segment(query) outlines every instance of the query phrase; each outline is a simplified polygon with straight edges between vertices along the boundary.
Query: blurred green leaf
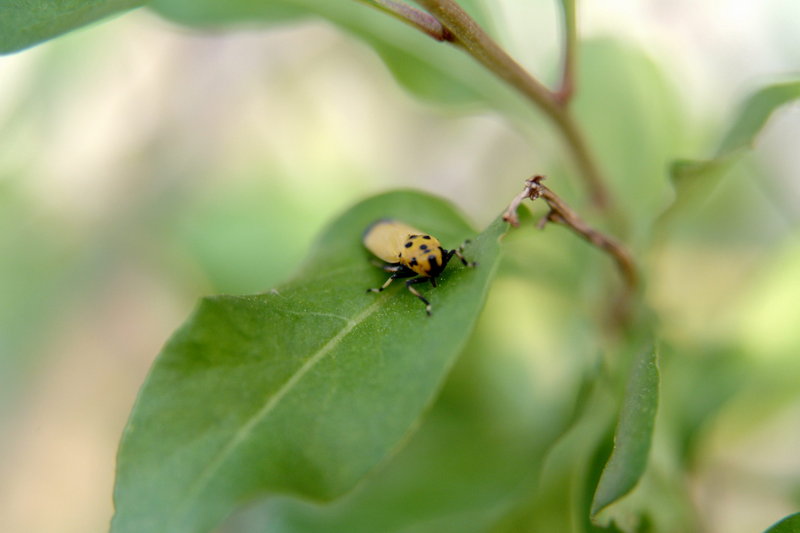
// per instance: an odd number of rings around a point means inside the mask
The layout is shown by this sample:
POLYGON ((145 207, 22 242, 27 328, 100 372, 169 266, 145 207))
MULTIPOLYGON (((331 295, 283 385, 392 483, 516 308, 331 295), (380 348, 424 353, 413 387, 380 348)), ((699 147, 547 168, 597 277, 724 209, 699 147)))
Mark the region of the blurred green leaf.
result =
POLYGON ((146 0, 28 0, 23 2, 3 2, 0 6, 0 53, 8 53, 20 50, 116 13, 143 5, 146 0))
POLYGON ((767 86, 757 91, 746 100, 732 126, 726 135, 717 151, 717 156, 741 148, 747 148, 752 147, 755 138, 764 126, 774 111, 780 107, 800 97, 800 80, 767 86))
POLYGON ((433 317, 427 317, 420 302, 399 285, 379 295, 365 292, 365 288, 379 285, 387 275, 370 264, 359 238, 367 224, 381 217, 397 217, 437 235, 449 247, 474 233, 449 204, 421 193, 397 192, 372 198, 357 205, 329 226, 296 279, 273 291, 255 296, 206 298, 162 351, 140 393, 120 447, 115 495, 116 512, 112 532, 208 531, 238 504, 267 493, 294 494, 317 500, 333 499, 351 488, 394 449, 428 405, 465 342, 482 307, 499 255, 498 240, 507 225, 499 220, 475 238, 466 253, 481 264, 475 270, 452 265, 441 278, 439 288, 425 291, 433 306, 433 317))
POLYGON ((632 243, 647 236, 649 226, 669 197, 669 186, 665 168, 668 162, 685 141, 686 119, 676 88, 665 75, 660 66, 641 49, 624 42, 607 38, 581 41, 579 71, 577 75, 579 87, 574 104, 575 113, 588 139, 591 148, 606 176, 617 203, 617 209, 624 210, 626 218, 632 220, 632 243))
MULTIPOLYGON (((150 7, 170 18, 182 23, 195 26, 202 26, 248 22, 253 19, 271 23, 282 23, 290 20, 318 16, 329 18, 336 23, 340 18, 340 14, 363 10, 370 12, 379 13, 368 6, 358 5, 358 1, 349 0, 338 2, 320 2, 316 0, 272 0, 268 2, 260 2, 256 0, 232 0, 223 3, 212 0, 157 0, 150 3, 150 7)), ((458 3, 482 24, 488 23, 487 14, 482 0, 463 0, 458 3)), ((381 19, 388 19, 385 14, 378 14, 381 19)))
POLYGON ((749 376, 753 371, 739 350, 728 348, 718 348, 701 350, 684 346, 673 346, 668 341, 659 344, 659 362, 660 372, 664 377, 661 394, 665 417, 670 419, 675 452, 683 463, 691 466, 697 458, 698 447, 702 441, 703 429, 708 427, 728 402, 746 388, 749 376))
POLYGON ((683 159, 674 161, 670 167, 670 173, 675 188, 676 200, 669 212, 700 191, 709 191, 718 181, 753 145, 757 136, 763 128, 774 111, 793 100, 800 98, 800 81, 791 81, 764 87, 754 93, 745 101, 719 146, 713 158, 706 160, 693 160, 683 159))
MULTIPOLYGON (((511 91, 460 50, 445 43, 439 43, 415 29, 367 5, 351 0, 328 1, 310 0, 272 0, 268 2, 253 0, 236 0, 228 2, 213 0, 154 0, 148 6, 166 18, 185 25, 203 27, 247 24, 251 26, 254 21, 270 24, 281 23, 291 20, 322 18, 336 25, 369 44, 382 59, 399 83, 418 97, 452 105, 471 105, 491 103, 496 106, 507 107, 511 91)), ((484 26, 489 24, 481 0, 471 0, 459 3, 484 26)))
POLYGON ((635 360, 628 382, 614 437, 614 448, 600 478, 590 512, 593 516, 632 490, 644 472, 647 464, 657 408, 659 392, 659 373, 657 361, 657 350, 652 347, 642 351, 635 360))
MULTIPOLYGON (((563 434, 549 451, 536 486, 530 491, 527 500, 510 512, 491 529, 492 533, 509 533, 521 531, 582 531, 582 521, 588 522, 588 502, 584 492, 597 452, 598 444, 611 440, 606 439, 613 425, 614 401, 603 382, 595 382, 587 400, 582 406, 576 406, 580 412, 572 426, 563 434)), ((595 527, 592 523, 586 527, 595 527)))
POLYGON ((767 529, 764 533, 795 533, 800 532, 800 513, 795 513, 784 518, 767 529))
POLYGON ((103 278, 104 271, 93 262, 94 256, 88 252, 90 239, 82 237, 70 220, 53 217, 25 190, 26 180, 0 172, 0 301, 0 434, 4 433, 4 416, 25 403, 16 395, 30 393, 30 379, 46 366, 47 346, 52 344, 54 336, 64 322, 64 317, 74 315, 76 302, 86 302, 91 296, 92 284, 98 284, 103 278))
POLYGON ((260 180, 232 180, 221 190, 215 189, 192 197, 192 203, 176 213, 176 219, 161 232, 171 238, 170 247, 187 251, 198 265, 211 283, 210 292, 238 295, 250 294, 262 291, 289 278, 303 260, 307 250, 320 228, 339 210, 336 206, 344 203, 331 192, 324 207, 312 199, 297 197, 283 185, 282 176, 269 172, 269 178, 260 180))

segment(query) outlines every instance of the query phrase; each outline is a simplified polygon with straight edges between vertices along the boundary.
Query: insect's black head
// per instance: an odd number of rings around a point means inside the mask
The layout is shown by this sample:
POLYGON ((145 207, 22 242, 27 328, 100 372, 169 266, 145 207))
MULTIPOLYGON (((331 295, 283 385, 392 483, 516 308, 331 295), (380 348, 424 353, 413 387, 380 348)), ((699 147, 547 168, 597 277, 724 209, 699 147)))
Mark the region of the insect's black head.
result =
POLYGON ((448 251, 440 247, 438 253, 429 257, 429 265, 428 276, 434 278, 438 276, 443 272, 450 260, 454 252, 453 250, 448 251))

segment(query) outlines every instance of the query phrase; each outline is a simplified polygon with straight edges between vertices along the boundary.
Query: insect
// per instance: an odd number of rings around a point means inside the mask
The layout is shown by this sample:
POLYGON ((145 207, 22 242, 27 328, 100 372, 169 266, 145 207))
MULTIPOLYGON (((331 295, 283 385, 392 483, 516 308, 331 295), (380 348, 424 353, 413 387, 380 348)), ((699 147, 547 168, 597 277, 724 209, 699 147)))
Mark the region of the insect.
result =
POLYGON ((392 274, 381 287, 368 289, 367 292, 382 292, 397 278, 410 278, 405 283, 408 290, 425 304, 426 314, 431 315, 431 304, 413 285, 428 281, 436 288, 436 279, 444 270, 453 255, 457 256, 465 266, 476 267, 476 263, 468 261, 463 255, 463 245, 454 250, 445 250, 438 239, 402 222, 390 219, 381 219, 371 224, 365 231, 363 237, 364 246, 373 254, 384 262, 378 266, 392 274))

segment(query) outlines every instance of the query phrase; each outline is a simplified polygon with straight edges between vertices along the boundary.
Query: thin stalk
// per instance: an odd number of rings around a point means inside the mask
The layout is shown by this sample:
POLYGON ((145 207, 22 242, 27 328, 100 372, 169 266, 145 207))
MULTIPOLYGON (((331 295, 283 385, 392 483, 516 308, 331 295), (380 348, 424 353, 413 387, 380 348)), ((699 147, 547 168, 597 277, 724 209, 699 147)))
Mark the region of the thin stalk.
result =
POLYGON ((453 44, 459 46, 490 71, 506 82, 538 106, 546 115, 552 119, 564 137, 568 148, 575 160, 589 190, 592 203, 599 208, 609 210, 611 202, 602 174, 580 130, 558 96, 533 77, 512 58, 453 0, 414 0, 437 19, 454 36, 450 40, 453 44))
POLYGON ((460 47, 486 68, 521 92, 540 107, 549 115, 557 112, 557 103, 551 91, 533 77, 512 58, 453 0, 414 0, 421 6, 442 23, 454 36, 452 43, 460 47))
POLYGON ((556 94, 556 98, 562 105, 566 106, 570 101, 574 93, 575 83, 575 74, 577 54, 577 22, 575 0, 561 0, 564 31, 562 77, 560 86, 556 94))

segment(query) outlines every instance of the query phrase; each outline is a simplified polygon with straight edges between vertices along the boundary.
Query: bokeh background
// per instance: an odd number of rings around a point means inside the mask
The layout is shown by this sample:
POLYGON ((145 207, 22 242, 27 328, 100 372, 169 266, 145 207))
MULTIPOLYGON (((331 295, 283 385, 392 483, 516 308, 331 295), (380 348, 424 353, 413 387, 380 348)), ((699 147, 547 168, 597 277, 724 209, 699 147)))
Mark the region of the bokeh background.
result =
MULTIPOLYGON (((371 48, 322 21, 200 32, 175 26, 147 10, 137 10, 13 55, 0 57, 0 532, 82 533, 105 530, 113 510, 111 499, 117 442, 138 389, 159 349, 204 294, 264 292, 289 277, 326 221, 364 196, 397 187, 421 188, 451 199, 480 227, 499 214, 530 173, 554 174, 550 185, 583 207, 574 181, 558 180, 564 163, 546 123, 533 133, 487 109, 436 105, 416 99, 400 87, 371 48)), ((798 351, 800 347, 800 106, 787 106, 767 125, 755 150, 705 202, 700 202, 674 226, 680 244, 649 250, 649 301, 661 312, 664 335, 674 344, 706 350, 735 346, 758 385, 735 396, 703 432, 691 492, 710 532, 756 531, 795 509, 800 498, 800 411, 798 351)), ((626 127, 628 94, 643 94, 641 102, 672 126, 655 133, 663 158, 708 156, 741 100, 755 87, 800 69, 800 4, 794 0, 676 1, 580 1, 580 36, 595 43, 582 58, 587 80, 578 102, 605 163, 632 160, 641 148, 641 133, 626 127), (639 85, 620 98, 601 65, 619 60, 639 85)), ((550 84, 555 80, 559 56, 557 12, 551 2, 503 0, 493 12, 504 45, 525 65, 550 84)), ((553 305, 553 294, 501 280, 488 305, 515 311, 520 323, 536 317, 535 308, 553 305)), ((664 180, 642 206, 651 211, 667 206, 669 191, 664 180)), ((524 342, 559 345, 544 326, 524 342)), ((540 374, 557 381, 561 371, 539 361, 540 374)), ((543 268, 539 284, 552 288, 557 273, 543 268)), ((504 319, 496 326, 514 335, 516 323, 504 319)), ((572 237, 550 231, 549 246, 572 237)), ((696 388, 675 393, 691 398, 696 388)), ((596 268, 610 268, 600 257, 596 268)))

